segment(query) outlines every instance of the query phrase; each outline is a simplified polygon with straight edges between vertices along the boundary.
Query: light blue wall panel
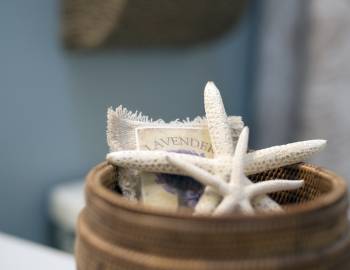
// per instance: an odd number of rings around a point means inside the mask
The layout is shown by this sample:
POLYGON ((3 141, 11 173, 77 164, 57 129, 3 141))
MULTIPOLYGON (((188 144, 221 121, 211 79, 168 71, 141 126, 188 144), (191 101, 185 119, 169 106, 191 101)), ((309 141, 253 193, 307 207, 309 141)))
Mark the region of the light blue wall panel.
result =
POLYGON ((60 181, 66 181, 83 175, 95 164, 103 159, 107 150, 105 138, 106 107, 123 104, 132 109, 138 109, 156 118, 160 117, 170 119, 203 114, 202 89, 207 80, 214 80, 221 89, 229 113, 246 113, 243 103, 248 74, 249 44, 252 25, 246 21, 235 31, 213 43, 194 47, 180 49, 114 50, 90 53, 65 52, 61 47, 59 36, 59 1, 47 0, 22 1, 18 0, 2 0, 0 4, 0 230, 44 243, 47 239, 46 194, 52 185, 60 181))

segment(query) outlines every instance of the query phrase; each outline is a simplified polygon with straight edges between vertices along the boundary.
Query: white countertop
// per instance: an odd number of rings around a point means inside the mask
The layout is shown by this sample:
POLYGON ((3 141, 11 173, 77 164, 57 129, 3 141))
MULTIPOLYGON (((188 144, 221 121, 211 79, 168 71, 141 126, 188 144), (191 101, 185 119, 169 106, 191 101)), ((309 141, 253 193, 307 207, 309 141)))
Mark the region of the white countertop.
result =
POLYGON ((34 243, 1 233, 0 234, 0 270, 29 270, 33 269, 38 270, 45 269, 56 270, 76 270, 74 258, 71 254, 66 253, 44 246, 34 243))

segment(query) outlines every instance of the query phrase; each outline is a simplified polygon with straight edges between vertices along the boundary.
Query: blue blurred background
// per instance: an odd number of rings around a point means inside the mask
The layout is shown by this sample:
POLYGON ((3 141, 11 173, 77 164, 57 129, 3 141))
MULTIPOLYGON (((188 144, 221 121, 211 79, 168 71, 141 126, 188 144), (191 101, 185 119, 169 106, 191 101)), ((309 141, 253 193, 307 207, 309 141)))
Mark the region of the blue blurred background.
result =
POLYGON ((23 1, 22 0, 0 1, 0 121, 1 125, 0 140, 0 230, 33 240, 46 243, 48 238, 47 196, 49 189, 56 183, 84 176, 92 166, 103 160, 107 150, 105 134, 106 126, 106 111, 108 107, 122 104, 133 110, 139 110, 155 118, 171 119, 189 117, 203 114, 202 90, 207 80, 214 80, 221 89, 229 114, 245 115, 245 121, 251 113, 251 106, 246 106, 251 92, 253 69, 252 65, 254 50, 253 40, 256 22, 254 8, 248 9, 240 25, 225 36, 214 42, 181 49, 115 49, 106 51, 86 52, 70 52, 63 49, 59 33, 60 13, 60 1, 48 0, 23 1))
MULTIPOLYGON (((340 119, 335 100, 325 107, 319 98, 317 105, 306 101, 326 96, 312 90, 318 77, 307 78, 304 72, 308 67, 313 67, 314 59, 321 59, 308 54, 308 48, 312 48, 315 42, 313 34, 323 36, 318 27, 324 17, 317 17, 316 1, 284 0, 250 1, 238 25, 229 32, 214 41, 184 48, 113 49, 88 52, 70 51, 63 48, 60 33, 60 0, 1 0, 0 5, 0 221, 0 231, 43 243, 48 243, 50 238, 48 210, 48 193, 56 184, 83 177, 93 166, 103 160, 107 151, 105 134, 107 108, 121 104, 132 110, 138 110, 155 118, 173 119, 203 115, 202 89, 208 80, 213 80, 221 90, 228 114, 242 115, 245 122, 251 129, 251 147, 259 147, 318 137, 329 139, 329 130, 337 131, 343 148, 348 138, 340 139, 347 134, 343 124, 338 130, 334 122, 328 122, 325 129, 324 119, 340 119), (317 122, 319 106, 328 108, 321 121, 317 122), (311 112, 302 108, 315 108, 311 112)), ((346 175, 349 171, 348 166, 338 167, 337 145, 330 144, 332 159, 317 161, 346 175)), ((333 91, 346 88, 341 85, 333 91)), ((331 49, 337 51, 337 43, 331 49)), ((335 69, 332 74, 341 74, 335 69)), ((349 70, 340 65, 341 70, 349 70)))

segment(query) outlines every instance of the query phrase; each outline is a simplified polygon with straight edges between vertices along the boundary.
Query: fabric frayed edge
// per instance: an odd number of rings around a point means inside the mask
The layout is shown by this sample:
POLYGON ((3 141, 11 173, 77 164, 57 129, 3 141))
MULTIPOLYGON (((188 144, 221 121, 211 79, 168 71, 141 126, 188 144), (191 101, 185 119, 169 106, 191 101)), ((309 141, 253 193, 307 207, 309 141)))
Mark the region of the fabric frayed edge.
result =
POLYGON ((130 121, 142 122, 150 124, 176 124, 180 125, 187 124, 202 124, 206 123, 206 118, 204 117, 198 116, 193 119, 192 119, 188 117, 184 119, 176 119, 169 122, 164 121, 163 119, 159 119, 155 120, 147 115, 145 115, 141 112, 137 111, 134 112, 129 110, 121 105, 119 105, 114 111, 112 107, 109 108, 109 111, 114 112, 116 117, 130 121))
MULTIPOLYGON (((137 111, 134 112, 129 110, 121 105, 119 105, 115 110, 111 107, 108 108, 107 113, 107 130, 106 132, 108 145, 111 151, 115 151, 122 148, 123 142, 120 141, 120 135, 116 131, 120 126, 121 122, 125 122, 130 127, 138 127, 143 125, 152 127, 153 126, 160 127, 164 126, 177 127, 181 127, 198 126, 207 125, 207 121, 205 116, 198 116, 192 119, 188 117, 184 119, 177 119, 167 122, 162 119, 155 120, 147 115, 145 115, 141 112, 137 111)), ((240 116, 229 116, 228 119, 230 123, 232 129, 239 130, 243 128, 244 124, 240 116)))
MULTIPOLYGON (((107 119, 114 114, 114 117, 126 120, 128 121, 141 122, 149 124, 165 124, 186 125, 191 124, 189 125, 197 124, 199 125, 206 124, 206 117, 204 116, 196 116, 196 117, 192 119, 188 117, 184 119, 180 119, 178 118, 169 122, 167 122, 162 119, 152 120, 154 119, 147 115, 145 115, 141 112, 137 111, 134 112, 129 110, 121 105, 120 105, 114 110, 113 111, 113 107, 109 107, 108 110, 107 115, 107 119)), ((241 116, 229 116, 229 119, 234 120, 238 122, 242 122, 242 128, 243 126, 243 122, 241 116)))

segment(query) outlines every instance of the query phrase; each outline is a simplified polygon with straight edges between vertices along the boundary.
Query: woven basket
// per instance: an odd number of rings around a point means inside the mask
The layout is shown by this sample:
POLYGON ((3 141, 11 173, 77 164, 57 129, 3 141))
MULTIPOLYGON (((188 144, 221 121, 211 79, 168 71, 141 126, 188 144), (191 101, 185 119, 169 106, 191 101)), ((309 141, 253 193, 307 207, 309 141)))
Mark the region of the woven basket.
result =
POLYGON ((281 192, 271 196, 286 207, 285 213, 260 214, 252 216, 235 215, 224 217, 194 217, 187 214, 167 213, 130 202, 120 196, 116 190, 116 178, 117 168, 103 163, 93 169, 87 177, 86 194, 87 205, 81 213, 77 227, 76 256, 78 270, 98 270, 126 269, 159 270, 258 269, 350 269, 350 237, 347 216, 347 206, 346 185, 340 177, 324 169, 304 164, 300 164, 277 169, 251 176, 252 181, 262 181, 276 178, 305 179, 305 186, 297 191, 281 192))
POLYGON ((62 29, 65 46, 72 48, 94 48, 104 46, 131 46, 135 47, 161 45, 187 45, 212 39, 228 31, 238 20, 243 11, 246 0, 102 0, 63 0, 62 17, 62 29))

